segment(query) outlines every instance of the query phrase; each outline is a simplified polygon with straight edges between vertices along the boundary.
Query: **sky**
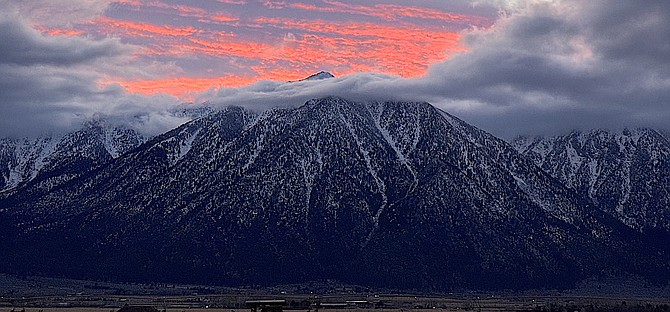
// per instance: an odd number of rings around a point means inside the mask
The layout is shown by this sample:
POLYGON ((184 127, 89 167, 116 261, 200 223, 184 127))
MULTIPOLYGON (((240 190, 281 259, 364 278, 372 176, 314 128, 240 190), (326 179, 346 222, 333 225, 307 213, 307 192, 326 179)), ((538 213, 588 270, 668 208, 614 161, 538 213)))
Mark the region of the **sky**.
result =
POLYGON ((187 121, 171 112, 178 108, 205 102, 215 106, 241 105, 258 111, 277 106, 297 106, 312 98, 332 95, 361 100, 399 100, 426 101, 500 137, 561 134, 574 129, 636 127, 652 127, 667 130, 670 125, 670 41, 670 0, 625 1, 611 0, 439 0, 393 1, 313 0, 291 1, 265 0, 214 0, 204 1, 166 0, 0 0, 0 136, 27 136, 69 130, 92 118, 105 118, 153 135, 187 121), (322 70, 332 72, 337 78, 330 80, 288 83, 322 70))

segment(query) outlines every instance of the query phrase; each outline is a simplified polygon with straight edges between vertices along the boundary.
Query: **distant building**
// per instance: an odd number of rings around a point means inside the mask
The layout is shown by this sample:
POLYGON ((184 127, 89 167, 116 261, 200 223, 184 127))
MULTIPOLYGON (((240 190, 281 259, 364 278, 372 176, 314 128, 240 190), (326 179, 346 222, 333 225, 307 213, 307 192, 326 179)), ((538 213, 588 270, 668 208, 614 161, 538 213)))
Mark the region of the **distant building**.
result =
POLYGON ((248 300, 244 302, 246 306, 251 309, 251 312, 283 312, 283 307, 287 302, 284 300, 248 300))
POLYGON ((126 306, 117 311, 119 312, 158 312, 160 311, 156 308, 152 306, 126 306))
POLYGON ((321 309, 371 309, 375 307, 373 303, 363 300, 350 300, 352 301, 338 302, 337 303, 331 302, 320 302, 313 304, 311 308, 318 312, 321 309))

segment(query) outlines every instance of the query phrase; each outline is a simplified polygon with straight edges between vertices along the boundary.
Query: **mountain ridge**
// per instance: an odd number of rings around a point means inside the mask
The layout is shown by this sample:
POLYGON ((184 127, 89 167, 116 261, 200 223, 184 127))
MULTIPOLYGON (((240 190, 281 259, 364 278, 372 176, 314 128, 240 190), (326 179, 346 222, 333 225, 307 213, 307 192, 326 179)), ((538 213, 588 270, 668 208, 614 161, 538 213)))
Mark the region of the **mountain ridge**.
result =
POLYGON ((0 181, 0 191, 6 192, 29 183, 41 183, 46 191, 54 186, 68 181, 77 176, 79 172, 85 172, 103 164, 138 146, 146 139, 136 131, 131 129, 111 126, 102 121, 91 121, 74 131, 61 135, 48 135, 35 138, 24 138, 20 139, 4 138, 0 144, 0 170, 2 174, 0 181))
POLYGON ((9 221, 1 247, 18 255, 15 259, 0 259, 1 268, 99 278, 152 280, 191 280, 212 283, 272 284, 323 278, 374 286, 391 285, 415 289, 564 287, 588 276, 616 272, 652 275, 668 271, 667 254, 610 216, 590 207, 587 201, 557 181, 508 144, 424 102, 357 102, 335 97, 310 100, 300 107, 275 109, 257 115, 237 106, 210 113, 154 138, 118 158, 36 197, 20 192, 0 202, 0 213, 9 221), (49 256, 37 259, 29 255, 38 252, 49 256))
POLYGON ((595 206, 618 219, 626 225, 639 231, 650 230, 670 231, 670 140, 665 133, 646 128, 616 130, 594 130, 587 132, 574 131, 568 135, 555 137, 516 138, 512 143, 518 150, 529 157, 545 171, 592 201, 595 206))

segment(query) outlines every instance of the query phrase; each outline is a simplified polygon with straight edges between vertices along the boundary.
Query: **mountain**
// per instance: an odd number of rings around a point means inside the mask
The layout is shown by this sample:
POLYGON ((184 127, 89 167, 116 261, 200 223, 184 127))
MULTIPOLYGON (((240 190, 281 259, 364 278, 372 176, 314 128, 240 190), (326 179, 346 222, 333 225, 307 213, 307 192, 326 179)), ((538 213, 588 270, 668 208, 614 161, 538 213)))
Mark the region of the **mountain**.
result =
POLYGON ((328 72, 324 71, 320 71, 320 72, 313 74, 305 78, 295 81, 296 82, 307 81, 316 80, 320 80, 332 78, 335 78, 335 76, 328 72))
POLYGON ((552 137, 516 138, 512 144, 521 152, 534 160, 537 165, 569 187, 591 200, 594 205, 634 229, 647 232, 652 231, 670 232, 670 138, 662 132, 649 129, 628 129, 617 132, 602 130, 596 130, 588 132, 573 132, 565 136, 552 137))
POLYGON ((55 186, 66 182, 89 170, 100 166, 138 146, 145 140, 140 134, 133 130, 125 128, 111 126, 102 121, 90 121, 80 129, 61 135, 19 139, 7 138, 0 139, 0 191, 8 191, 27 184, 47 191, 55 186))
POLYGON ((440 290, 459 288, 502 288, 563 287, 591 275, 624 273, 669 276, 667 249, 648 243, 646 237, 593 207, 586 200, 547 174, 507 143, 423 102, 357 102, 335 97, 311 100, 299 107, 269 110, 259 115, 235 106, 215 111, 154 138, 120 157, 36 196, 21 190, 0 202, 0 248, 14 256, 0 258, 0 265, 5 271, 103 279, 257 285, 333 279, 349 283, 405 289, 440 290))

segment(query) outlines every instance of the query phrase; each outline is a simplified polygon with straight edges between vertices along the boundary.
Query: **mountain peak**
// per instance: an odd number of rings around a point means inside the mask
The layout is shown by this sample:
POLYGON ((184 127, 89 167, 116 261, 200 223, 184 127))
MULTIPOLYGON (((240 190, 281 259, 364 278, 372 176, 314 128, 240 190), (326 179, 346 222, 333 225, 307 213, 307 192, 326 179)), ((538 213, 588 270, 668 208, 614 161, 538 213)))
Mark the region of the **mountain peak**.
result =
POLYGON ((302 81, 319 80, 327 79, 331 78, 335 78, 336 77, 329 72, 324 71, 320 71, 320 72, 313 74, 303 79, 297 80, 298 82, 302 81))
MULTIPOLYGON (((645 232, 636 233, 609 215, 597 211, 578 193, 560 183, 506 143, 424 102, 358 101, 332 96, 308 101, 305 105, 266 111, 258 116, 239 107, 217 110, 112 157, 102 149, 97 136, 76 135, 63 146, 59 163, 51 166, 41 150, 56 150, 58 145, 46 142, 23 163, 38 164, 35 182, 0 198, 0 249, 18 257, 0 258, 1 267, 20 272, 29 270, 52 275, 77 274, 102 279, 170 280, 199 283, 256 284, 300 283, 327 278, 365 286, 436 290, 458 288, 495 289, 567 286, 601 271, 628 272, 668 278, 666 241, 643 243, 645 232), (97 142, 90 150, 81 147, 92 141, 97 142), (45 252, 50 257, 31 257, 45 252), (155 259, 148 268, 145 259, 155 259)), ((593 144, 592 151, 618 151, 602 158, 613 163, 592 168, 602 179, 593 184, 619 192, 598 202, 616 204, 631 202, 659 225, 668 214, 648 214, 657 207, 667 207, 668 199, 652 199, 645 207, 635 200, 648 192, 633 193, 616 182, 639 181, 615 174, 622 172, 661 172, 658 179, 641 182, 654 194, 668 194, 665 159, 653 155, 670 155, 666 150, 642 152, 639 158, 652 165, 638 164, 619 151, 633 151, 627 140, 593 144)), ((591 160, 578 154, 587 147, 568 147, 565 171, 585 162, 580 172, 591 173, 591 160)), ((15 149, 0 156, 12 160, 15 149)), ((0 166, 0 173, 7 176, 13 172, 0 166)), ((27 142, 25 151, 38 144, 27 142)))

